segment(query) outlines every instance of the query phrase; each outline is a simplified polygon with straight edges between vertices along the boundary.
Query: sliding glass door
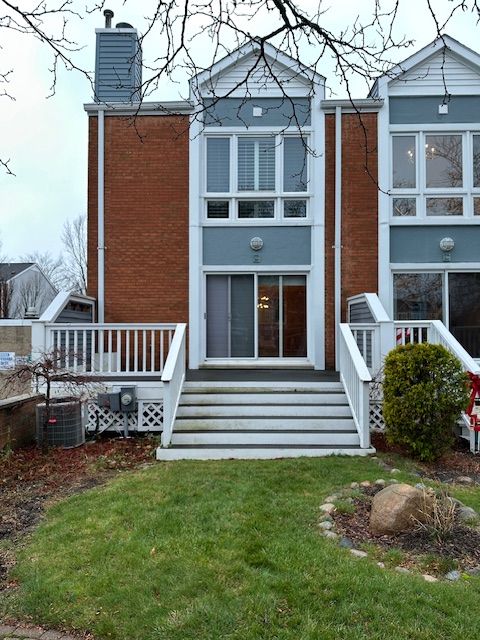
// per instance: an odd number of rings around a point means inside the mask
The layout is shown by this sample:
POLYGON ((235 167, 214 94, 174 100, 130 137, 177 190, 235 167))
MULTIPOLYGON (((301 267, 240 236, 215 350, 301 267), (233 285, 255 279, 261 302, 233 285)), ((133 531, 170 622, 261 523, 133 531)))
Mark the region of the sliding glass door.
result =
POLYGON ((206 296, 206 357, 212 359, 237 358, 307 358, 306 275, 277 275, 235 274, 221 275, 207 275, 206 296))

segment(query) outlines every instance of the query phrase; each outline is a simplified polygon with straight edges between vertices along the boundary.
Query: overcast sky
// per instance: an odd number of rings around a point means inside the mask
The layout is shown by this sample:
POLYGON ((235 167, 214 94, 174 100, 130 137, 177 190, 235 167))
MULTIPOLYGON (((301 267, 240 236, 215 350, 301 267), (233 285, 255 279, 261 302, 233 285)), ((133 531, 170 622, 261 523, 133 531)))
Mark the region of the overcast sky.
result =
MULTIPOLYGON (((58 253, 61 248, 60 233, 64 221, 86 212, 87 199, 87 118, 82 105, 91 101, 91 89, 86 79, 78 73, 62 71, 59 76, 55 96, 47 99, 52 79, 47 69, 51 66, 51 54, 37 41, 3 30, 0 60, 0 70, 13 69, 12 80, 8 87, 16 101, 0 96, 1 135, 0 140, 0 157, 11 160, 11 168, 17 176, 8 176, 0 167, 0 239, 3 243, 3 251, 12 259, 36 250, 58 253)), ((398 62, 433 40, 435 34, 434 26, 426 11, 426 0, 400 0, 401 11, 397 23, 397 35, 404 35, 415 40, 415 47, 391 55, 398 62)), ((77 65, 90 70, 94 68, 95 28, 104 26, 104 16, 97 12, 71 24, 76 42, 84 45, 83 50, 75 55, 77 65)), ((355 3, 350 0, 331 0, 328 4, 334 8, 324 16, 331 29, 345 28, 354 19, 359 5, 366 13, 373 2, 364 0, 355 3)), ((116 13, 113 22, 126 21, 142 31, 150 2, 128 2, 113 0, 106 5, 116 13)), ((473 49, 478 48, 480 29, 471 13, 457 14, 446 31, 452 36, 473 49)), ((178 76, 180 85, 164 86, 151 98, 161 100, 184 98, 188 92, 186 77, 178 76)), ((339 97, 345 97, 345 92, 335 80, 331 61, 327 58, 321 71, 327 78, 327 83, 339 97)), ((144 58, 151 61, 158 53, 152 40, 144 49, 144 58)), ((206 64, 210 47, 204 46, 194 53, 206 64)), ((453 4, 447 0, 433 0, 434 5, 444 12, 453 4)), ((366 97, 366 87, 356 84, 356 97, 366 97)), ((250 22, 250 31, 261 34, 263 21, 259 19, 257 29, 250 22)), ((310 0, 304 0, 299 4, 317 6, 310 0)), ((323 1, 322 8, 329 6, 323 1)))

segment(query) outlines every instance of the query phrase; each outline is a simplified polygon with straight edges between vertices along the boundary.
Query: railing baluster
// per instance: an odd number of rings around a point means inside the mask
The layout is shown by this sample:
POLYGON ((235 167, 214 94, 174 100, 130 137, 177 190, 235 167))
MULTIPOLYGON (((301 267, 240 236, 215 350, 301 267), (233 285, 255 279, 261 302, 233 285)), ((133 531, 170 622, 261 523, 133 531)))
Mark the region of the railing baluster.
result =
POLYGON ((146 330, 142 330, 142 372, 146 374, 147 368, 147 353, 146 334, 146 330))
POLYGON ((74 338, 73 347, 74 351, 73 356, 73 369, 75 373, 77 372, 78 358, 78 331, 74 329, 74 338))
POLYGON ((117 329, 116 334, 116 345, 117 353, 116 372, 120 372, 121 370, 121 364, 122 342, 122 331, 117 329))
POLYGON ((126 362, 125 371, 128 372, 130 371, 130 330, 127 329, 125 333, 126 333, 126 362))
POLYGON ((138 331, 136 328, 134 331, 134 372, 138 372, 138 331))
POLYGON ((162 329, 160 332, 160 373, 164 372, 163 371, 164 365, 164 332, 162 329))
POLYGON ((99 343, 99 371, 102 372, 104 371, 104 331, 103 329, 99 329, 98 335, 99 343))
POLYGON ((150 371, 153 372, 155 371, 155 330, 151 330, 151 336, 150 355, 150 371))
POLYGON ((108 372, 111 373, 112 371, 112 330, 108 328, 108 372))
POLYGON ((85 373, 87 372, 87 332, 84 328, 82 335, 82 372, 85 373))

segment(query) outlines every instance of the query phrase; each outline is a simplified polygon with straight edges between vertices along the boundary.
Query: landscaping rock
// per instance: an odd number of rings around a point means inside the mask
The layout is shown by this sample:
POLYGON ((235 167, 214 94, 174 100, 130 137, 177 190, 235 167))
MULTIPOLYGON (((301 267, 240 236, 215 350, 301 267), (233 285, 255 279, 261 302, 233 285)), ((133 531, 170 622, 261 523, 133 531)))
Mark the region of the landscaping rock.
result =
POLYGON ((472 478, 468 476, 460 476, 456 478, 456 482, 458 483, 467 484, 473 484, 474 482, 473 478, 472 478))
POLYGON ((333 529, 334 526, 332 522, 327 520, 323 521, 321 521, 318 526, 322 529, 325 530, 329 530, 333 529))
POLYGON ((333 495, 326 497, 324 503, 333 503, 338 500, 339 500, 339 496, 337 495, 333 495))
POLYGON ((358 489, 359 487, 359 483, 357 482, 353 482, 350 484, 350 488, 353 489, 358 489))
POLYGON ((350 553, 354 556, 358 558, 365 558, 369 555, 365 552, 357 549, 350 549, 350 553))
POLYGON ((385 563, 381 562, 377 562, 377 566, 382 569, 385 569, 385 563))
POLYGON ((401 472, 400 469, 396 468, 392 468, 390 471, 391 474, 393 475, 397 474, 401 472))
POLYGON ((320 521, 326 521, 333 522, 333 520, 332 516, 326 513, 325 513, 320 516, 320 521))
POLYGON ((389 479, 389 483, 390 485, 395 484, 399 484, 399 481, 395 479, 391 479, 390 481, 389 479))
POLYGON ((369 528, 372 533, 381 535, 394 534, 411 530, 414 526, 414 517, 422 521, 422 511, 431 508, 434 498, 420 490, 407 484, 390 485, 377 493, 372 500, 369 528))
POLYGON ((472 520, 478 517, 477 513, 473 508, 465 506, 463 506, 458 509, 457 515, 460 522, 467 522, 472 520))
POLYGON ((426 582, 431 582, 429 583, 437 582, 438 580, 437 578, 428 574, 423 574, 422 576, 426 582))
POLYGON ((339 535, 332 531, 324 531, 323 536, 330 539, 337 539, 339 535))
POLYGON ((383 479, 378 479, 375 481, 375 485, 380 486, 386 486, 386 481, 383 479))
POLYGON ((332 503, 328 503, 328 502, 323 504, 318 508, 325 513, 330 514, 334 512, 335 510, 335 505, 332 503))
POLYGON ((371 482, 369 481, 364 481, 360 483, 360 486, 364 488, 368 488, 371 487, 371 482))
POLYGON ((449 572, 445 575, 445 579, 449 580, 450 581, 458 581, 461 575, 459 571, 455 570, 449 572))
POLYGON ((353 542, 349 538, 343 537, 340 540, 339 545, 340 547, 345 548, 352 549, 353 547, 353 542))
POLYGON ((398 566, 396 568, 395 566, 395 571, 402 574, 409 574, 411 573, 409 569, 404 567, 398 566))

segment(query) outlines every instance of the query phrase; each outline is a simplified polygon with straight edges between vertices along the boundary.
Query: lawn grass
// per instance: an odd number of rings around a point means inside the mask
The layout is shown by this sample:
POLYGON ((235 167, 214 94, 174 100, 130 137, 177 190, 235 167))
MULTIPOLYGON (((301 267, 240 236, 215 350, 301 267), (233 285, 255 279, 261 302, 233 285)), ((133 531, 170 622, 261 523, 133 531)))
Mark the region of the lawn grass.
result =
MULTIPOLYGON (((322 498, 353 481, 374 480, 383 474, 374 460, 340 458, 306 459, 287 460, 160 463, 151 469, 126 475, 106 485, 71 498, 51 508, 46 521, 36 532, 20 554, 16 574, 21 585, 15 596, 4 600, 0 610, 31 617, 37 622, 92 631, 96 637, 129 640, 320 640, 419 640, 480 638, 480 617, 476 614, 480 591, 480 579, 473 578, 467 582, 426 584, 422 578, 379 569, 373 560, 356 559, 333 542, 320 536, 317 525, 322 498)), ((463 498, 468 503, 479 502, 471 489, 463 498)))

